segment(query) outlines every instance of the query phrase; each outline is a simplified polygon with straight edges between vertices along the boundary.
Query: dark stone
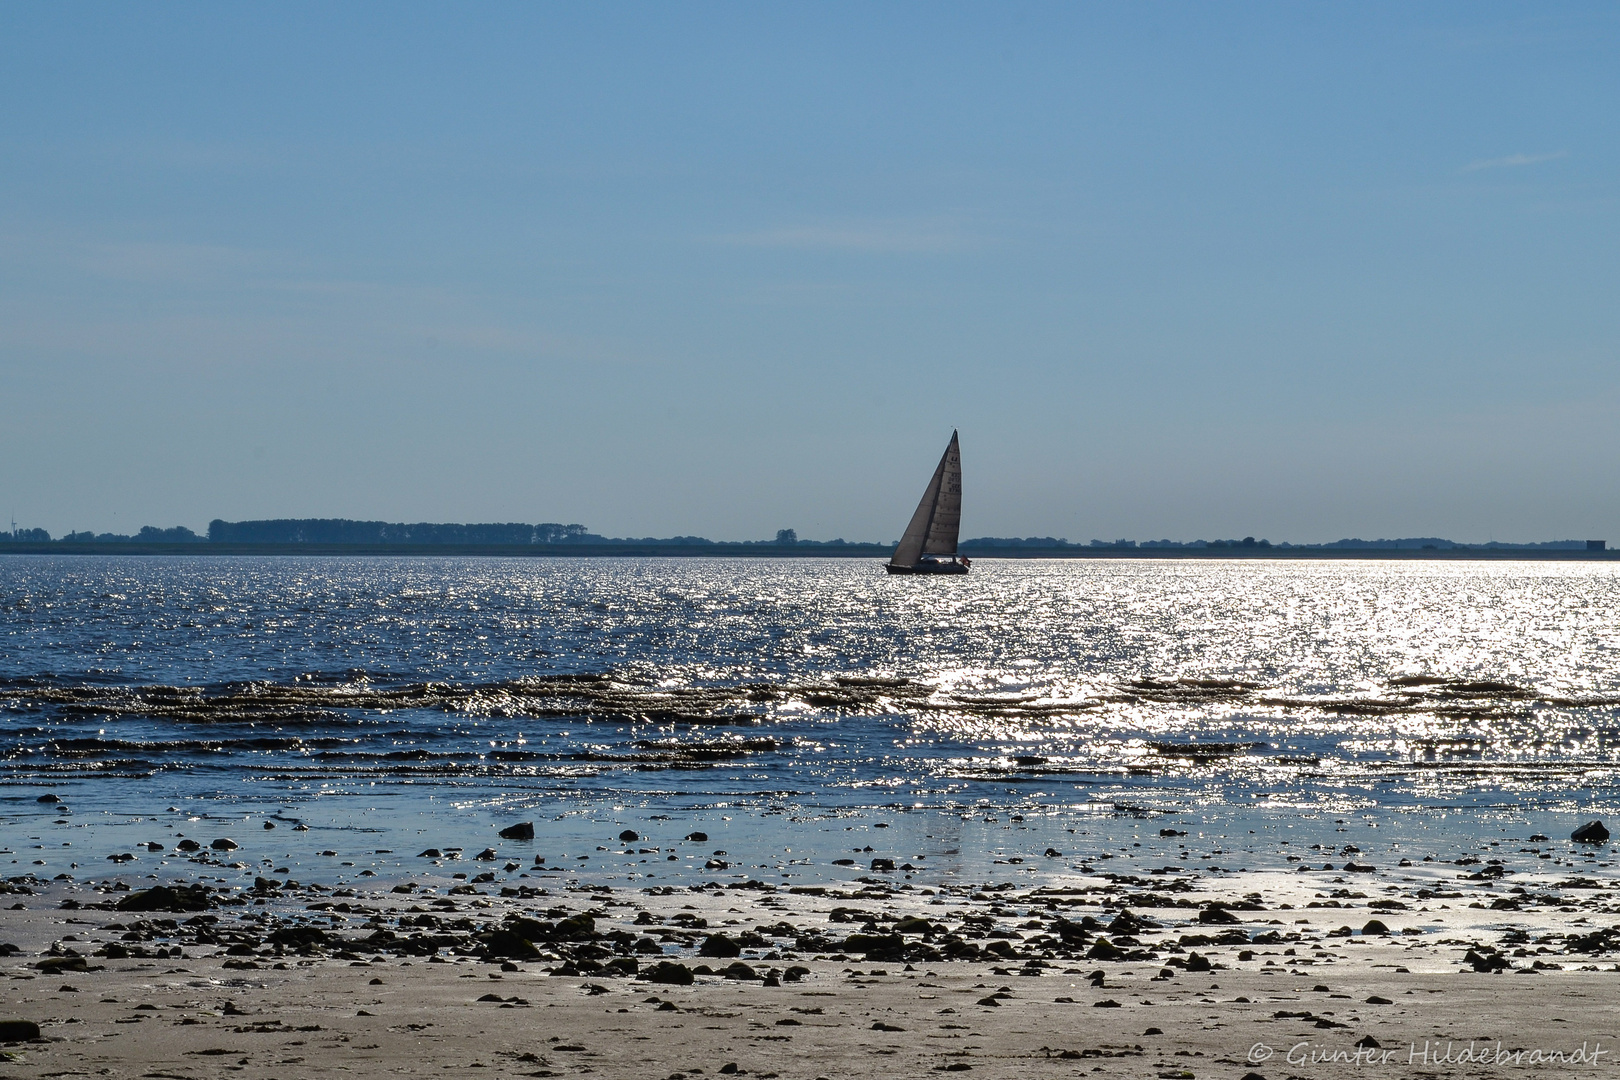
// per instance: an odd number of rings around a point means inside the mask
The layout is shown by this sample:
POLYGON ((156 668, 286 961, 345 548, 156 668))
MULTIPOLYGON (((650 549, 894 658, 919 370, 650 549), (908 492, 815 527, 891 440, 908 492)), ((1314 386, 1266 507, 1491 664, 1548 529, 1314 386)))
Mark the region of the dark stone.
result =
POLYGON ((1211 962, 1205 957, 1195 952, 1189 952, 1185 962, 1185 970, 1190 973, 1207 972, 1212 970, 1211 962))
POLYGON ((902 1032, 906 1030, 905 1028, 879 1021, 873 1023, 871 1030, 885 1032, 902 1032))
POLYGON ((510 930, 498 929, 483 937, 485 955, 489 958, 507 958, 525 960, 536 959, 540 954, 539 950, 527 939, 510 930))
POLYGON ((1610 833, 1600 820, 1595 820, 1578 827, 1571 835, 1571 839, 1576 842, 1601 844, 1607 842, 1610 837, 1610 833))
POLYGON ((1060 916, 1051 923, 1051 931, 1059 936, 1063 941, 1065 945, 1082 945, 1090 938, 1090 932, 1084 923, 1072 921, 1060 916))
POLYGON ((1123 934, 1128 934, 1132 935, 1147 927, 1153 925, 1136 916, 1127 909, 1123 909, 1107 926, 1108 931, 1116 935, 1123 934))
POLYGON ((1114 945, 1105 938, 1099 937, 1093 944, 1087 954, 1087 958, 1109 961, 1114 961, 1123 959, 1125 952, 1114 945))
POLYGON ((561 941, 589 941, 596 937, 594 917, 587 914, 581 914, 560 920, 555 926, 553 933, 555 939, 561 941))
POLYGON ((864 954, 869 961, 899 961, 903 959, 904 941, 900 934, 863 934, 849 935, 840 947, 844 951, 864 954))
POLYGON ((293 948, 299 951, 306 951, 314 946, 327 944, 331 939, 321 927, 305 925, 279 927, 271 932, 266 939, 270 944, 293 948))
POLYGON ((895 860, 886 858, 875 858, 871 860, 870 869, 876 872, 893 872, 895 869, 895 860))
POLYGON ((1230 925, 1239 924, 1241 920, 1223 907, 1217 904, 1212 904, 1199 911, 1199 923, 1207 925, 1230 925))
POLYGON ((184 852, 192 852, 200 850, 201 846, 199 842, 189 839, 181 839, 176 846, 177 850, 184 852))
POLYGON ((691 985, 694 981, 693 972, 683 965, 667 961, 662 961, 639 973, 639 977, 648 982, 673 985, 691 985))
POLYGON ((707 842, 709 838, 707 833, 699 831, 694 831, 686 836, 684 840, 695 842, 707 842))
POLYGON ((894 932, 903 935, 928 935, 933 931, 933 927, 926 919, 915 917, 906 917, 896 922, 894 926, 894 932))
POLYGON ((37 1040, 41 1038, 41 1033, 38 1024, 32 1021, 17 1019, 2 1019, 0 1023, 0 1042, 16 1042, 37 1040))
POLYGON ((1093 1007, 1102 1008, 1118 1008, 1122 1007, 1120 1003, 1111 999, 1105 999, 1093 1003, 1093 1007))
POLYGON ((507 921, 509 925, 508 929, 525 939, 532 941, 549 941, 553 939, 556 929, 554 923, 518 916, 510 916, 507 921))
POLYGON ((757 971, 749 965, 740 960, 729 965, 721 971, 721 975, 728 979, 751 981, 760 977, 757 971))
POLYGON ((1381 1043, 1370 1035, 1366 1035, 1352 1045, 1359 1047, 1368 1048, 1381 1048, 1381 1043))
POLYGON ((492 848, 487 848, 474 856, 474 860, 485 861, 493 861, 498 857, 497 852, 492 848))
POLYGON ((1381 921, 1377 919, 1371 919, 1362 927, 1362 934, 1365 936, 1387 936, 1389 933, 1389 928, 1381 921))
POLYGON ((211 906, 207 891, 202 886, 158 886, 149 889, 132 892, 122 897, 115 906, 118 911, 160 911, 177 912, 206 910, 211 906))
POLYGON ((66 972, 87 972, 89 968, 88 962, 81 956, 63 956, 59 957, 47 957, 37 962, 33 966, 42 973, 48 975, 54 975, 66 972))
POLYGON ((534 827, 531 822, 521 822, 500 830, 498 836, 503 839, 514 840, 533 840, 535 835, 534 827))
POLYGON ((1044 856, 1050 858, 1062 858, 1062 852, 1050 847, 1044 851, 1044 856))
POLYGON ((276 828, 276 826, 273 822, 269 821, 265 821, 263 824, 263 829, 268 830, 272 830, 276 828))
POLYGON ((56 794, 45 794, 37 798, 36 802, 42 804, 56 804, 62 801, 56 794))
POLYGON ((443 857, 441 851, 436 848, 429 848, 420 853, 418 857, 423 858, 431 858, 435 859, 443 857))
POLYGON ((229 838, 217 838, 210 843, 210 847, 215 850, 222 851, 230 851, 238 849, 239 845, 229 838))
POLYGON ((639 834, 633 830, 627 829, 619 834, 618 838, 620 842, 629 843, 634 843, 640 840, 639 834))
POLYGON ((1366 999, 1366 1004, 1381 1005, 1388 1005, 1393 1004, 1392 1000, 1377 995, 1373 995, 1366 999))
POLYGON ((737 942, 722 933, 716 933, 710 935, 699 949, 698 955, 707 958, 730 958, 740 956, 741 949, 737 942))

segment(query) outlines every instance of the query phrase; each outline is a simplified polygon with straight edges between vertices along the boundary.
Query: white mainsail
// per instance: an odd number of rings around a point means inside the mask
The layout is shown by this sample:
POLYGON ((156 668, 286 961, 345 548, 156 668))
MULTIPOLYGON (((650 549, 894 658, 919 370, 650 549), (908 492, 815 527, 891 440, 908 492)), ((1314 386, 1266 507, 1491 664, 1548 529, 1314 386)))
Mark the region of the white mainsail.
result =
POLYGON ((962 494, 959 444, 955 431, 906 530, 891 559, 891 565, 910 567, 916 565, 923 554, 938 555, 955 555, 957 550, 962 494))

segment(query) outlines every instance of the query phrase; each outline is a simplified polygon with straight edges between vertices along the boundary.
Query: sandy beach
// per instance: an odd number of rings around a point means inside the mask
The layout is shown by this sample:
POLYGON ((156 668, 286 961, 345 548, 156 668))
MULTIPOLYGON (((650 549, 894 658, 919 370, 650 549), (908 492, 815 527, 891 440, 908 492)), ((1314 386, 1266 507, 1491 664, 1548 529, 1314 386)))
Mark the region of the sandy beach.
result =
POLYGON ((425 1075, 478 1068, 480 1075, 803 1078, 972 1072, 978 1076, 1281 1077, 1372 1071, 1430 1076, 1593 1072, 1612 1068, 1619 1033, 1615 874, 1595 846, 1557 842, 1521 849, 1521 861, 1557 851, 1544 873, 1469 857, 1390 868, 1332 862, 1286 871, 1215 875, 1179 867, 1128 867, 1035 888, 998 884, 930 888, 869 875, 850 887, 775 887, 756 882, 636 889, 580 884, 530 868, 485 871, 479 884, 449 876, 455 860, 434 860, 436 874, 361 889, 261 878, 247 888, 207 876, 206 851, 190 878, 84 880, 11 878, 2 919, 7 1017, 38 1024, 40 1038, 8 1043, 4 1070, 18 1075, 131 1077, 425 1075))

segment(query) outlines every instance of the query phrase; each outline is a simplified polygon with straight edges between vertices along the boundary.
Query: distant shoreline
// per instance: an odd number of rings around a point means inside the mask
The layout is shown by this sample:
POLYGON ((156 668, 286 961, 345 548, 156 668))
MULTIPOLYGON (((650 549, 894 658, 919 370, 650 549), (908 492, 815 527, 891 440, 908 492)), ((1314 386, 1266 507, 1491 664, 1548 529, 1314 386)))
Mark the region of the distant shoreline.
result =
MULTIPOLYGON (((211 542, 175 543, 53 541, 0 543, 0 555, 163 556, 369 556, 424 557, 442 556, 607 558, 702 557, 792 559, 888 559, 892 550, 888 545, 815 545, 726 544, 590 543, 502 545, 416 544, 223 543, 211 542)), ((1296 547, 1150 548, 1133 547, 1041 548, 1028 547, 978 548, 965 552, 972 559, 1268 560, 1539 561, 1606 562, 1620 560, 1620 550, 1533 549, 1475 549, 1312 548, 1296 547)))

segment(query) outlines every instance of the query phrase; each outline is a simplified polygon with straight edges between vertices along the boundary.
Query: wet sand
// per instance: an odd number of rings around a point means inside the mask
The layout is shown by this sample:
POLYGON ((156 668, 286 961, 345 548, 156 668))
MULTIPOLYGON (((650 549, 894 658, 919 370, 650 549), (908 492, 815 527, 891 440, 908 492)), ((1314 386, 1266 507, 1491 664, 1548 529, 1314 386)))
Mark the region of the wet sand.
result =
POLYGON ((576 884, 535 874, 476 884, 447 878, 339 889, 266 878, 248 889, 176 879, 177 893, 147 893, 148 879, 12 880, 0 911, 6 1015, 39 1024, 41 1040, 8 1044, 2 1075, 131 1077, 425 1075, 477 1068, 480 1076, 773 1077, 802 1078, 971 1072, 976 1076, 1287 1077, 1370 1071, 1431 1076, 1595 1072, 1614 1067, 1620 1027, 1614 870, 1515 872, 1472 860, 1383 869, 1359 866, 1222 875, 1127 873, 1078 876, 1060 885, 931 888, 872 876, 850 887, 775 888, 755 882, 638 890, 576 884))

